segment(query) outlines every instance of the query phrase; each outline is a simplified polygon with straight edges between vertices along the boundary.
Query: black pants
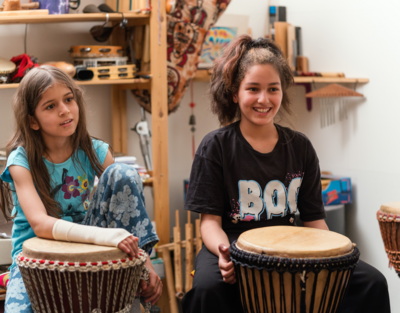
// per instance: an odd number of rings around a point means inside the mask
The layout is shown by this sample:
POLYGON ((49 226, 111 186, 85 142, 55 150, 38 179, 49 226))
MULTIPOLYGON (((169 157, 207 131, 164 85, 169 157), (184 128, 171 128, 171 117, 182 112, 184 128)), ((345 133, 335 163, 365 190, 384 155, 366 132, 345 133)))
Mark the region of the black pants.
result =
MULTIPOLYGON (((184 297, 182 301, 183 313, 243 313, 238 285, 237 283, 233 285, 224 283, 218 265, 218 258, 213 254, 204 246, 197 256, 195 264, 195 274, 192 288, 184 297)), ((390 313, 390 304, 387 283, 385 277, 376 269, 370 265, 360 260, 349 283, 349 288, 347 294, 336 313, 390 313)))

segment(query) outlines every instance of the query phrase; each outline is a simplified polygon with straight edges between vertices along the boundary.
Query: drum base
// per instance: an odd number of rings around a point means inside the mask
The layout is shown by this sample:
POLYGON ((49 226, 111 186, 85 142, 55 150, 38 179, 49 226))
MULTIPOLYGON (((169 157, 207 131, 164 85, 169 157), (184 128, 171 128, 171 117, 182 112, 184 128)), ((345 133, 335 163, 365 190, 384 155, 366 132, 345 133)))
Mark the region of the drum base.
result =
POLYGON ((343 299, 347 290, 349 280, 359 259, 359 250, 355 247, 351 253, 339 257, 315 259, 296 259, 273 257, 246 252, 237 248, 234 241, 230 247, 231 258, 235 266, 244 312, 275 313, 284 313, 288 312, 299 313, 335 313, 343 299))

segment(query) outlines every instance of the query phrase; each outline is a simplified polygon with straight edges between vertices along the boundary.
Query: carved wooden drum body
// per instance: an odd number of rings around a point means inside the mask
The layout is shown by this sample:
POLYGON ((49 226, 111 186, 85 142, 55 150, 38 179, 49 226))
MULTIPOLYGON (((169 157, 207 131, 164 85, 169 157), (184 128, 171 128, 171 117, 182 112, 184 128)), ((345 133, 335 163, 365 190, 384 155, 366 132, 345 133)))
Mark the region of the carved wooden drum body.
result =
POLYGON ((146 255, 142 250, 139 258, 132 258, 118 248, 66 242, 36 238, 32 238, 24 242, 22 251, 17 258, 17 263, 21 272, 34 312, 52 313, 57 312, 112 313, 117 312, 121 313, 130 311, 138 286, 140 278, 148 280, 148 271, 144 266, 146 255))
POLYGON ((274 226, 250 230, 240 235, 237 241, 233 242, 230 248, 231 259, 235 265, 236 276, 240 287, 241 299, 244 312, 287 313, 334 313, 344 297, 351 276, 359 258, 359 251, 348 238, 337 233, 312 228, 285 226, 274 226))
POLYGON ((382 205, 380 209, 377 213, 377 218, 379 222, 382 238, 384 242, 385 249, 391 265, 392 265, 400 278, 400 202, 390 202, 382 205))

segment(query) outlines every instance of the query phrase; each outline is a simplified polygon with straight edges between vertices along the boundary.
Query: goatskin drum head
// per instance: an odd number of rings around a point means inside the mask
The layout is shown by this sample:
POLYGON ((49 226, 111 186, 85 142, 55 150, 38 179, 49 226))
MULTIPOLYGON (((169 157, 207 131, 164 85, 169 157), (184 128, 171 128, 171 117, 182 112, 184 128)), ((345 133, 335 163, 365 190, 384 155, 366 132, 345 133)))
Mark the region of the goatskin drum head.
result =
POLYGON ((87 244, 59 241, 35 237, 27 240, 23 244, 23 249, 22 253, 24 257, 35 259, 76 262, 95 262, 111 260, 124 259, 130 257, 124 252, 116 247, 101 246, 92 244, 87 244))
POLYGON ((8 60, 1 58, 0 59, 0 74, 7 74, 11 73, 15 70, 16 66, 15 63, 12 62, 8 60))
POLYGON ((400 215, 400 202, 388 202, 390 203, 386 203, 381 206, 380 211, 384 213, 395 214, 400 215))
POLYGON ((346 255, 353 251, 353 245, 349 238, 335 232, 305 227, 283 226, 271 226, 247 231, 241 234, 237 240, 236 247, 247 252, 277 257, 288 258, 306 258, 310 259, 317 258, 328 258, 346 255))

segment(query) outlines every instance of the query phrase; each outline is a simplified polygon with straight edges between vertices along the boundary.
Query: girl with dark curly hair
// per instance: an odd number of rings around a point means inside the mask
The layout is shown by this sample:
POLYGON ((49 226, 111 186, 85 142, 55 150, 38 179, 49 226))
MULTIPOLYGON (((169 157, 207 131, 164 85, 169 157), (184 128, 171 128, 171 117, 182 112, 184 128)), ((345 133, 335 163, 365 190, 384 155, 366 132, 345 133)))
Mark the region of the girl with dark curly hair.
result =
MULTIPOLYGON (((204 244, 196 259, 193 286, 183 299, 182 304, 184 313, 243 312, 233 264, 230 259, 228 247, 244 231, 261 227, 284 225, 294 225, 295 214, 298 210, 304 226, 327 230, 320 178, 319 160, 311 143, 305 135, 275 123, 277 116, 291 113, 288 89, 293 83, 292 73, 282 52, 275 42, 262 38, 254 40, 244 34, 232 42, 225 50, 221 58, 215 62, 210 87, 211 107, 223 127, 206 135, 196 153, 192 167, 185 209, 201 213, 201 233, 204 244)), ((387 284, 382 274, 361 260, 351 280, 348 294, 338 312, 390 312, 387 284)))

